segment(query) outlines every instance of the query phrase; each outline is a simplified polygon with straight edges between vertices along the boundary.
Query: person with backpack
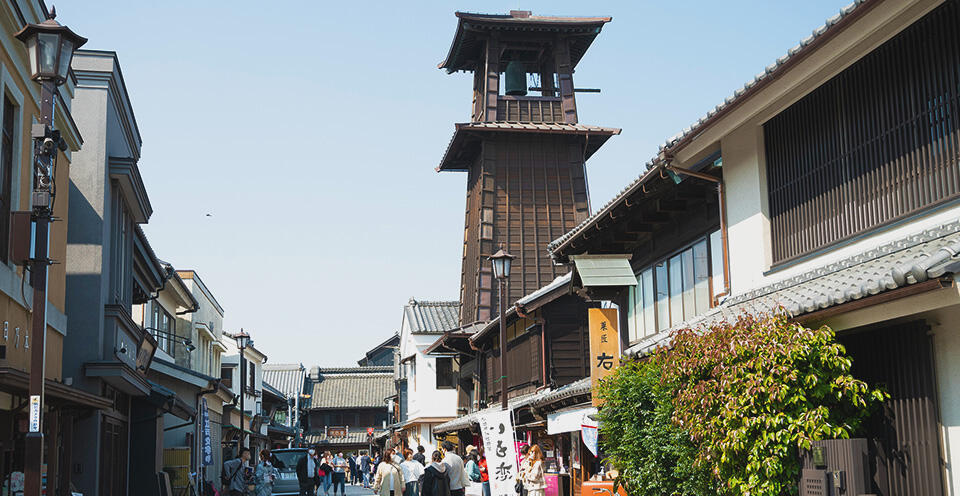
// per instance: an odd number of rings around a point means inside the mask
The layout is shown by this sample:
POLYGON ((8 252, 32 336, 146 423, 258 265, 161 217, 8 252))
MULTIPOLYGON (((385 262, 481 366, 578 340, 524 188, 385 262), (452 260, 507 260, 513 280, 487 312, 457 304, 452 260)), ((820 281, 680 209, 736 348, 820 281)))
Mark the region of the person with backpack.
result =
POLYGON ((421 483, 420 496, 450 496, 450 485, 449 476, 447 472, 447 465, 442 462, 443 456, 439 450, 433 452, 431 459, 431 463, 425 468, 423 477, 421 483))
POLYGON ((362 451, 361 456, 359 461, 360 471, 362 477, 363 487, 368 489, 370 486, 370 466, 372 462, 371 458, 366 451, 362 451))
POLYGON ((237 458, 224 462, 221 474, 221 479, 222 489, 230 496, 244 496, 247 486, 244 470, 244 465, 251 459, 250 449, 245 447, 241 447, 237 458))
POLYGON ((386 449, 382 458, 382 461, 377 468, 373 490, 381 496, 401 496, 404 486, 402 471, 401 467, 395 463, 393 456, 393 449, 386 449))

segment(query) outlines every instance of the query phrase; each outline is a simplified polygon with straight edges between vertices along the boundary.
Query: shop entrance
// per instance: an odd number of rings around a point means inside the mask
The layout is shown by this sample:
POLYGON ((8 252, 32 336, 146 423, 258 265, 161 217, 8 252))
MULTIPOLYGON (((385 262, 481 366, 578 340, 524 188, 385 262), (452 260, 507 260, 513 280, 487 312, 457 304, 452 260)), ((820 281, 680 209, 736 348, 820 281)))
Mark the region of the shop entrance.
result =
POLYGON ((927 333, 929 328, 923 321, 916 321, 856 332, 838 337, 853 360, 852 374, 872 386, 882 386, 890 395, 881 412, 874 416, 868 427, 871 473, 874 493, 882 496, 905 495, 943 495, 939 439, 940 430, 931 340, 927 333))

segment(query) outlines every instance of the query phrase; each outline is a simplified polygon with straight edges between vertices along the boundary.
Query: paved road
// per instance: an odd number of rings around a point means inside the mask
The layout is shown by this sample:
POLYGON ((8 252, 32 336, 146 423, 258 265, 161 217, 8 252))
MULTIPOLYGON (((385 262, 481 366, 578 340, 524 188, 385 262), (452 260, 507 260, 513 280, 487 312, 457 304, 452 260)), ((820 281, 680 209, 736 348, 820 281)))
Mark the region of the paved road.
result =
MULTIPOLYGON (((346 484, 346 496, 369 496, 374 494, 372 490, 363 488, 362 485, 354 485, 346 484)), ((475 484, 470 487, 468 487, 466 492, 468 496, 480 495, 481 493, 479 484, 475 484)), ((320 492, 320 496, 324 496, 322 489, 320 492)), ((332 491, 330 496, 333 496, 332 491)))

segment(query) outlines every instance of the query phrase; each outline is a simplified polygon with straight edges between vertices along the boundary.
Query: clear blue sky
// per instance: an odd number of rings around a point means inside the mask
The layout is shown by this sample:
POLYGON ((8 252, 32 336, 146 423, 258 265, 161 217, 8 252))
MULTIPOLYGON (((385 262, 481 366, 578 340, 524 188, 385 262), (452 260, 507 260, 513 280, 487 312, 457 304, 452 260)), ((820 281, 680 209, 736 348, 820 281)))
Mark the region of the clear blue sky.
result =
MULTIPOLYGON (((437 70, 455 31, 454 10, 501 13, 518 8, 518 1, 286 1, 121 1, 57 0, 58 20, 90 39, 85 48, 117 51, 144 143, 140 167, 155 212, 145 230, 158 255, 179 268, 195 268, 226 310, 226 329, 246 328, 272 362, 302 362, 307 365, 350 365, 400 327, 402 306, 412 295, 422 300, 458 298, 466 175, 433 172, 453 132, 453 123, 469 120, 471 77, 437 70)), ((608 2, 521 0, 519 6, 536 14, 614 16, 576 69, 577 86, 602 88, 602 93, 577 95, 581 122, 623 128, 587 163, 592 204, 599 207, 638 175, 659 144, 696 120, 843 7, 847 0, 773 1, 769 0, 608 2)))

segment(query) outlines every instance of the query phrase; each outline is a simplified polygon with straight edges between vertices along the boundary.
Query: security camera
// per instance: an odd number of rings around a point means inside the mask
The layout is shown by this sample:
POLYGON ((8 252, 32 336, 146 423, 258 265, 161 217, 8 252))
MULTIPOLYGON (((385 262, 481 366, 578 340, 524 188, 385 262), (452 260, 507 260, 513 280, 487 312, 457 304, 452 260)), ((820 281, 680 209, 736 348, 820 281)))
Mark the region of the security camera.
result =
POLYGON ((42 143, 42 148, 45 153, 52 153, 58 146, 57 142, 51 137, 45 137, 42 143))

